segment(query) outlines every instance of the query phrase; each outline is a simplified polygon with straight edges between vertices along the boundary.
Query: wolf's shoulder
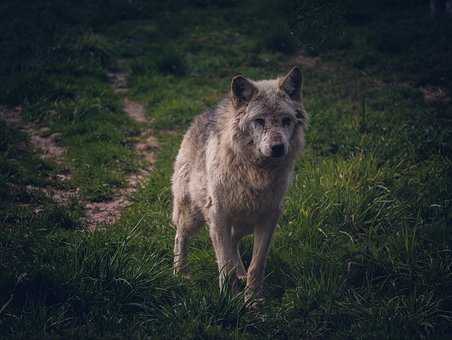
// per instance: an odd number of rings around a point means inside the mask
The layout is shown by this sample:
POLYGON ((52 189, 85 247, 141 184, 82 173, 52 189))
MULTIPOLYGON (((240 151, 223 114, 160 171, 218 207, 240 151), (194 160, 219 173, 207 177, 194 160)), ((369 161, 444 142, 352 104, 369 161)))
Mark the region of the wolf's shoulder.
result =
POLYGON ((227 109, 227 97, 220 102, 217 106, 207 110, 195 117, 188 132, 192 140, 198 145, 203 146, 207 144, 207 142, 211 136, 219 134, 221 131, 221 122, 225 112, 227 109))

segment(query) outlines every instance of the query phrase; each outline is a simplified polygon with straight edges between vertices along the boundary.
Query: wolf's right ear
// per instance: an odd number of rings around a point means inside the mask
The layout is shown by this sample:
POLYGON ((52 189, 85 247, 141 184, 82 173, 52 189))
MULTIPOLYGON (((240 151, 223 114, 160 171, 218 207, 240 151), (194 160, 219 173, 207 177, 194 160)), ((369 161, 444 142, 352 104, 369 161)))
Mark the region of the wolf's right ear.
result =
POLYGON ((252 98, 257 91, 257 89, 253 83, 248 79, 240 75, 236 75, 232 80, 231 85, 231 90, 233 103, 236 107, 240 107, 247 104, 252 98))

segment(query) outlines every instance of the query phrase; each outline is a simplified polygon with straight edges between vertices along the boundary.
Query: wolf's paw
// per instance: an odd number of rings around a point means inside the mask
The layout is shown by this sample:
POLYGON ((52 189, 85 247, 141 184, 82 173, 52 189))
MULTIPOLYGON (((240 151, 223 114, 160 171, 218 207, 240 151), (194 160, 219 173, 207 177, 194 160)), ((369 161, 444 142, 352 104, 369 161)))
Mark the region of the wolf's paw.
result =
POLYGON ((264 300, 265 302, 261 289, 253 289, 249 287, 245 287, 245 302, 247 310, 253 313, 260 314, 261 314, 262 311, 264 306, 264 300))
POLYGON ((263 317, 264 299, 264 298, 260 297, 262 298, 251 298, 245 299, 246 303, 246 309, 250 312, 260 317, 263 317))
POLYGON ((184 279, 188 280, 192 280, 192 276, 191 272, 185 272, 177 274, 184 279))
POLYGON ((186 270, 176 269, 176 267, 173 271, 173 274, 178 277, 180 277, 187 280, 191 280, 192 279, 192 275, 191 272, 185 269, 186 270))
POLYGON ((246 272, 242 272, 238 270, 236 272, 236 276, 239 281, 247 283, 246 282, 247 278, 247 274, 246 272))

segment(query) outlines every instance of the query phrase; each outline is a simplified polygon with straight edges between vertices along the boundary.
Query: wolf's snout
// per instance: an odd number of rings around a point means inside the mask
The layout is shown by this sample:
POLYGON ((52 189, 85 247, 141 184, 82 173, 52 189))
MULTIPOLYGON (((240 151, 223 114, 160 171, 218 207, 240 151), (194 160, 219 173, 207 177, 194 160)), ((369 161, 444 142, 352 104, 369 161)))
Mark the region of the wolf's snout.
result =
POLYGON ((275 158, 278 158, 284 156, 285 152, 285 149, 284 144, 276 144, 271 147, 271 156, 275 158))

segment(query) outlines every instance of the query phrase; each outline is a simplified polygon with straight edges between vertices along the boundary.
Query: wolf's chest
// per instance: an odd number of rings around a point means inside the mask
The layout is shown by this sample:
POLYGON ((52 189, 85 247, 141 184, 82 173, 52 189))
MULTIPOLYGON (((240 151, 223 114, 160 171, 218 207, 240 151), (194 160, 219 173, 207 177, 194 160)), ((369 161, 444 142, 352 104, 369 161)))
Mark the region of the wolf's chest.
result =
POLYGON ((285 184, 269 175, 264 173, 256 173, 249 170, 245 172, 240 169, 236 169, 236 171, 227 173, 222 176, 220 184, 221 199, 223 207, 238 213, 251 213, 264 212, 279 206, 284 190, 285 184))

